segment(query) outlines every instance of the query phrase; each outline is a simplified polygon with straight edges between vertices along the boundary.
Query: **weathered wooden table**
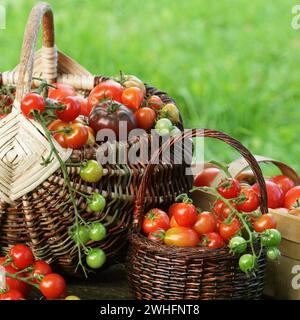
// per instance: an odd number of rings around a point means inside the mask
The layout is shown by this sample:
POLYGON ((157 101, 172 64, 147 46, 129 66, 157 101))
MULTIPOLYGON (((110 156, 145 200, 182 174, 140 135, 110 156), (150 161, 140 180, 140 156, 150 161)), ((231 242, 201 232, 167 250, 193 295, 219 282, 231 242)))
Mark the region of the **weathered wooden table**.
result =
POLYGON ((76 295, 82 299, 89 300, 123 300, 134 299, 134 298, 128 286, 126 276, 125 266, 123 264, 119 264, 111 267, 103 272, 97 280, 93 279, 91 280, 87 279, 81 280, 75 279, 67 279, 68 290, 68 294, 76 295))

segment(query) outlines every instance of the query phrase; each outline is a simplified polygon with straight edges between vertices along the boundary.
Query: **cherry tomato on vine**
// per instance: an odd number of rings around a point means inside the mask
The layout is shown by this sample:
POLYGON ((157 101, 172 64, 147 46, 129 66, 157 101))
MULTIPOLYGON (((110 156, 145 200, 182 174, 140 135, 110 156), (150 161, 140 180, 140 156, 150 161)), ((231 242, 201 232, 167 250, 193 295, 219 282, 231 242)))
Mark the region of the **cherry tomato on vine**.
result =
POLYGON ((62 298, 65 293, 66 288, 66 284, 64 278, 58 274, 52 273, 47 275, 41 280, 40 285, 40 290, 47 300, 50 300, 62 298))
POLYGON ((89 209, 95 212, 100 212, 105 208, 106 202, 105 198, 100 194, 95 192, 92 194, 92 198, 88 200, 88 205, 89 209))
POLYGON ((76 96, 74 97, 80 104, 80 115, 82 115, 88 117, 90 113, 92 110, 88 104, 88 99, 84 97, 80 96, 76 96))
POLYGON ((151 130, 149 129, 153 128, 156 118, 156 114, 154 110, 150 108, 146 107, 138 109, 135 113, 136 120, 137 124, 137 127, 145 130, 146 131, 151 130))
POLYGON ((234 236, 236 237, 231 238, 228 246, 232 252, 237 253, 242 253, 246 251, 247 247, 247 242, 243 237, 239 236, 234 236))
POLYGON ((269 180, 271 181, 278 185, 282 190, 284 194, 285 195, 289 190, 295 186, 295 184, 293 180, 288 177, 284 175, 276 175, 278 176, 274 176, 269 180))
POLYGON ((67 84, 59 83, 53 83, 52 85, 57 88, 49 87, 48 90, 48 98, 59 101, 68 96, 76 96, 77 94, 74 88, 71 86, 67 84))
MULTIPOLYGON (((268 207, 273 209, 282 207, 284 202, 284 196, 283 192, 279 186, 273 182, 268 180, 265 181, 265 182, 267 190, 268 200, 268 207)), ((259 188, 257 183, 253 185, 252 188, 258 195, 259 193, 259 188)))
POLYGON ((269 247, 274 247, 278 246, 281 242, 281 236, 280 232, 276 229, 269 229, 265 231, 264 232, 261 238, 261 242, 264 246, 269 247))
POLYGON ((103 168, 101 164, 98 161, 94 160, 89 160, 85 163, 84 163, 80 170, 80 176, 82 179, 83 180, 89 183, 96 183, 100 181, 103 175, 103 168))
POLYGON ((36 93, 29 93, 22 99, 21 104, 21 110, 23 114, 27 117, 31 119, 33 119, 33 117, 31 114, 32 111, 35 110, 40 112, 40 114, 43 114, 45 110, 45 102, 44 98, 40 95, 36 93))
POLYGON ((36 277, 36 279, 34 279, 34 282, 39 282, 39 279, 37 279, 41 276, 44 276, 52 273, 52 269, 50 265, 46 262, 42 260, 38 260, 36 261, 35 261, 33 266, 34 268, 32 275, 36 277))
POLYGON ((94 248, 92 249, 91 249, 86 258, 86 262, 89 267, 93 269, 97 269, 103 266, 106 261, 106 255, 104 251, 102 249, 98 248, 94 248))
POLYGON ((85 145, 88 139, 89 134, 88 131, 87 126, 83 125, 79 123, 71 123, 66 127, 70 129, 70 133, 63 133, 64 142, 68 147, 69 148, 75 149, 79 149, 85 145))
POLYGON ((157 208, 154 208, 149 211, 145 216, 142 223, 142 229, 143 233, 147 235, 151 232, 155 231, 159 228, 166 230, 168 229, 170 225, 170 221, 168 216, 164 211, 157 208))
POLYGON ((9 254, 11 256, 13 264, 17 269, 21 270, 26 268, 33 264, 34 260, 33 254, 30 248, 22 244, 17 244, 10 249, 9 254))
POLYGON ((144 93, 142 89, 137 87, 130 87, 124 89, 122 95, 122 103, 128 107, 129 108, 135 110, 139 109, 143 101, 144 97, 144 93))
POLYGON ((94 241, 100 241, 104 239, 106 235, 106 229, 104 225, 102 223, 98 222, 93 222, 90 227, 89 232, 89 238, 94 241))
POLYGON ((291 189, 286 193, 284 203, 284 207, 288 209, 294 209, 300 207, 300 186, 296 186, 291 189))
POLYGON ((217 222, 216 218, 213 213, 207 211, 203 211, 205 212, 202 212, 198 215, 195 223, 193 227, 194 230, 200 235, 208 233, 213 232, 216 230, 217 222))
POLYGON ((158 111, 161 110, 164 104, 159 96, 155 95, 151 96, 147 101, 147 106, 158 111))
POLYGON ((78 97, 69 96, 62 98, 60 101, 60 105, 61 105, 65 108, 62 110, 56 110, 55 113, 57 117, 61 120, 65 122, 70 122, 76 119, 80 114, 81 106, 79 100, 78 102, 78 97))
POLYGON ((0 294, 0 300, 24 300, 25 298, 24 294, 20 291, 15 289, 9 289, 7 292, 3 293, 0 294))
POLYGON ((268 229, 275 229, 277 225, 275 217, 271 214, 267 213, 269 214, 264 214, 254 222, 253 226, 255 231, 260 233, 268 229))
POLYGON ((280 250, 276 247, 270 247, 269 249, 268 247, 267 254, 267 258, 272 261, 277 260, 281 255, 281 254, 280 250))
POLYGON ((239 232, 240 232, 241 228, 241 224, 239 220, 237 218, 233 218, 229 223, 222 222, 219 227, 219 232, 222 238, 226 240, 229 240, 239 232))
POLYGON ((235 197, 237 197, 240 190, 240 186, 239 181, 235 180, 237 179, 228 178, 221 181, 217 190, 221 196, 222 196, 227 199, 237 198, 235 197))
POLYGON ((89 227, 84 225, 85 226, 81 225, 81 226, 74 230, 73 234, 73 238, 76 243, 80 243, 85 244, 90 240, 89 229, 89 227))
MULTIPOLYGON (((213 208, 214 213, 219 217, 217 218, 221 221, 225 219, 223 218, 228 218, 228 216, 232 213, 232 209, 222 200, 220 199, 216 201, 215 202, 213 208)), ((232 202, 230 203, 233 208, 238 211, 238 205, 232 202)))
POLYGON ((251 271, 255 268, 256 263, 256 259, 253 255, 249 254, 245 254, 241 256, 239 260, 239 266, 241 270, 242 271, 246 273, 250 272, 251 271))
POLYGON ((242 188, 240 194, 240 195, 245 197, 245 200, 241 203, 238 204, 238 207, 239 211, 248 212, 252 212, 256 210, 259 207, 260 201, 258 194, 251 188, 242 188))
POLYGON ((164 240, 165 244, 174 246, 185 247, 194 247, 198 245, 199 241, 199 237, 197 233, 193 229, 185 227, 175 227, 168 229, 165 234, 164 240))
POLYGON ((197 219, 197 211, 196 207, 192 204, 191 203, 187 203, 181 202, 183 203, 176 203, 172 208, 172 215, 175 219, 179 226, 186 227, 193 227, 197 219))
POLYGON ((195 176, 193 185, 197 187, 199 187, 206 186, 211 187, 213 182, 218 174, 220 173, 220 169, 212 167, 213 168, 207 168, 202 171, 195 176))
POLYGON ((158 229, 154 231, 149 233, 148 235, 148 239, 154 241, 163 242, 165 235, 165 230, 160 228, 158 228, 158 229))
POLYGON ((217 233, 215 232, 212 232, 202 235, 201 240, 201 244, 206 247, 212 249, 216 249, 223 248, 225 245, 223 238, 217 233))
POLYGON ((124 89, 121 84, 113 80, 108 80, 104 82, 102 82, 95 87, 90 93, 89 97, 88 98, 88 108, 91 109, 104 99, 111 99, 120 103, 122 102, 122 94, 124 89))

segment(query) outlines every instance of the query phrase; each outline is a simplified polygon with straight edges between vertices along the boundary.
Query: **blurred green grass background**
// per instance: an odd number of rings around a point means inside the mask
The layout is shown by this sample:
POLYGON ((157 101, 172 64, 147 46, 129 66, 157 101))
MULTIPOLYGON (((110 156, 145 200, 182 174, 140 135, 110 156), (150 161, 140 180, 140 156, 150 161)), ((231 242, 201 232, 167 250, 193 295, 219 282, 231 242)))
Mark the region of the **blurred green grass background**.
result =
MULTIPOLYGON (((135 74, 147 82, 168 92, 177 102, 181 109, 186 127, 204 127, 222 130, 240 140, 256 154, 262 154, 284 161, 300 170, 298 137, 300 137, 300 30, 293 30, 291 26, 293 1, 281 0, 273 2, 258 0, 227 0, 217 1, 195 0, 154 0, 150 1, 128 0, 49 0, 55 12, 56 40, 57 46, 95 74, 114 75, 120 70, 130 74, 135 74)), ((28 0, 0 1, 0 4, 5 4, 7 13, 7 26, 5 30, 0 30, 1 48, 1 70, 8 70, 15 66, 18 62, 24 27, 31 8, 38 1, 28 0)), ((209 141, 206 145, 206 159, 215 158, 222 161, 230 161, 237 157, 231 149, 219 142, 209 141)))

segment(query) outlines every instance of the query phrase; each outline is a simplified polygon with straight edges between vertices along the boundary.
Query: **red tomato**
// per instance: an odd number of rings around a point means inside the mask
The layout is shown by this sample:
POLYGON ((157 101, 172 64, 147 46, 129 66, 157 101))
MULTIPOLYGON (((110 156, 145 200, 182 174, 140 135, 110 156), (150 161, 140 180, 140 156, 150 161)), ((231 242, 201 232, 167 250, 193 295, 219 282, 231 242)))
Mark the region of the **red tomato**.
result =
POLYGON ((64 122, 58 119, 53 122, 48 126, 48 131, 53 131, 62 130, 66 128, 72 129, 70 133, 63 133, 65 132, 58 133, 54 133, 53 136, 56 141, 64 148, 67 148, 78 149, 84 146, 87 142, 89 138, 89 128, 85 125, 77 120, 71 123, 64 122))
POLYGON ((166 231, 164 240, 165 244, 174 246, 185 247, 194 247, 198 245, 199 241, 199 237, 198 235, 193 229, 185 227, 175 227, 171 228, 166 231))
POLYGON ((68 96, 76 96, 77 94, 74 88, 71 86, 67 84, 59 83, 53 83, 52 85, 56 87, 56 89, 51 87, 49 87, 48 92, 48 98, 59 101, 68 96))
POLYGON ((222 222, 219 227, 219 233, 222 238, 226 240, 228 240, 230 239, 238 233, 241 229, 241 224, 239 220, 237 219, 232 219, 230 223, 228 223, 222 222))
POLYGON ((52 273, 47 275, 41 280, 40 285, 40 290, 42 293, 48 300, 57 299, 61 298, 65 294, 66 284, 64 278, 59 275, 59 274, 52 273))
POLYGON ((150 97, 147 101, 147 106, 153 109, 158 110, 158 111, 162 109, 163 105, 164 105, 160 97, 156 95, 154 95, 150 97))
POLYGON ((251 188, 242 188, 240 195, 245 196, 246 198, 243 203, 239 203, 238 206, 239 211, 248 212, 252 212, 256 210, 259 207, 260 201, 258 194, 251 188))
POLYGON ((21 104, 21 110, 23 114, 27 117, 32 119, 33 117, 30 113, 34 110, 39 111, 41 115, 42 113, 43 115, 45 108, 45 103, 44 98, 40 95, 36 93, 29 93, 22 99, 21 104))
POLYGON ((288 209, 292 209, 297 208, 300 206, 300 186, 295 186, 286 193, 284 203, 284 207, 288 209))
POLYGON ((146 131, 151 130, 149 129, 153 128, 156 118, 156 114, 154 110, 147 107, 143 108, 141 108, 136 111, 135 114, 136 119, 137 123, 137 127, 140 128, 144 129, 146 131))
POLYGON ((32 275, 36 277, 36 279, 34 279, 34 282, 39 282, 39 276, 44 276, 52 273, 52 269, 50 265, 44 261, 40 260, 34 262, 34 269, 32 273, 32 275))
POLYGON ((184 203, 177 203, 173 206, 172 211, 174 217, 179 226, 186 227, 193 227, 197 219, 197 211, 196 207, 192 204, 182 202, 184 203))
POLYGON ((0 296, 0 300, 24 300, 25 298, 24 294, 20 291, 15 289, 11 289, 5 293, 1 293, 0 296))
MULTIPOLYGON (((8 274, 14 274, 18 272, 18 270, 14 268, 10 263, 9 265, 5 266, 5 271, 7 274, 5 278, 6 286, 8 288, 11 290, 17 290, 21 292, 25 295, 30 291, 30 286, 26 283, 25 282, 20 280, 20 279, 10 277, 8 274)), ((25 277, 25 274, 23 273, 19 273, 19 277, 25 277)), ((2 262, 1 260, 0 264, 2 264, 4 259, 6 258, 1 258, 2 262)))
POLYGON ((80 103, 77 99, 77 97, 67 96, 69 97, 65 97, 60 100, 62 106, 63 104, 64 108, 63 110, 56 110, 55 113, 58 118, 63 121, 68 122, 75 120, 79 115, 80 113, 80 103))
POLYGON ((91 91, 89 96, 88 99, 88 107, 90 110, 95 106, 102 100, 105 99, 111 99, 118 102, 122 103, 122 95, 124 88, 117 82, 113 80, 108 80, 104 82, 102 82, 98 85, 91 91))
POLYGON ((88 117, 92 110, 88 104, 88 99, 81 96, 75 96, 76 100, 80 103, 80 115, 82 115, 88 117))
POLYGON ((131 109, 136 110, 140 107, 142 103, 144 98, 144 94, 143 90, 137 87, 128 87, 130 88, 125 88, 122 94, 122 103, 131 109))
MULTIPOLYGON (((214 213, 218 216, 218 220, 219 218, 222 222, 224 219, 224 218, 228 218, 228 216, 232 213, 232 209, 225 203, 221 200, 217 200, 214 204, 213 209, 214 213)), ((235 203, 231 202, 232 207, 238 211, 238 207, 235 203)))
POLYGON ((202 171, 195 177, 193 185, 197 187, 199 187, 206 186, 211 187, 213 182, 218 174, 220 173, 220 169, 216 168, 207 168, 202 171))
POLYGON ((264 214, 255 221, 253 225, 255 231, 258 232, 262 232, 268 229, 276 229, 277 225, 277 223, 275 217, 271 214, 267 213, 269 214, 264 214))
MULTIPOLYGON (((268 207, 273 209, 276 208, 282 207, 284 202, 284 196, 283 192, 279 186, 273 182, 268 180, 265 181, 266 185, 268 198, 268 207)), ((257 183, 253 185, 252 188, 258 195, 259 193, 259 188, 257 183)))
POLYGON ((201 240, 201 244, 206 247, 212 249, 216 249, 223 248, 225 245, 223 238, 217 233, 215 232, 212 232, 202 235, 201 240))
POLYGON ((175 216, 171 216, 170 222, 170 226, 171 228, 175 227, 179 227, 179 226, 174 217, 175 216))
POLYGON ((240 190, 240 186, 239 181, 238 181, 234 179, 228 178, 221 181, 217 190, 218 190, 219 194, 225 198, 228 199, 236 198, 237 197, 240 190))
POLYGON ((278 175, 271 178, 270 177, 270 181, 271 181, 278 185, 282 190, 284 194, 285 195, 289 190, 295 186, 295 184, 293 180, 288 177, 284 175, 278 175))
POLYGON ((148 239, 154 241, 163 242, 163 240, 165 236, 165 230, 161 228, 158 228, 158 229, 154 231, 149 233, 148 235, 148 239))
POLYGON ((147 235, 151 232, 155 231, 159 228, 166 230, 169 228, 170 224, 169 218, 167 214, 163 211, 157 208, 154 208, 149 211, 145 216, 143 220, 142 227, 143 232, 147 235))
POLYGON ((208 233, 213 232, 216 230, 217 221, 213 213, 205 211, 203 212, 201 212, 197 217, 196 223, 195 224, 193 228, 196 232, 200 235, 208 233))
POLYGON ((17 244, 10 249, 9 254, 11 256, 13 264, 17 269, 21 270, 26 268, 33 264, 34 260, 34 258, 32 252, 30 248, 22 244, 17 244))

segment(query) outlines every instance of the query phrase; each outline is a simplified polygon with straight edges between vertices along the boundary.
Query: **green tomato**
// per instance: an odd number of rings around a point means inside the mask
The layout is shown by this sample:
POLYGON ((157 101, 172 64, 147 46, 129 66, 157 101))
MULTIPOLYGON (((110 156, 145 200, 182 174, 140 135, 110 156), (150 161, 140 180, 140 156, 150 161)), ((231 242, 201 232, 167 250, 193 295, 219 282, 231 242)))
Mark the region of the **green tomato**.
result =
POLYGON ((77 230, 75 229, 73 234, 73 238, 76 243, 80 243, 85 244, 90 240, 89 233, 89 228, 86 226, 79 226, 77 230))
POLYGON ((173 128, 173 125, 171 121, 169 119, 165 118, 162 118, 160 119, 156 122, 155 129, 159 132, 163 130, 168 130, 169 133, 173 128))
POLYGON ((81 167, 80 172, 80 177, 85 181, 91 183, 97 183, 102 178, 103 174, 103 168, 101 164, 100 164, 95 160, 89 160, 81 167))
POLYGON ((276 247, 270 247, 269 249, 268 247, 267 253, 267 257, 268 259, 273 261, 278 259, 279 258, 281 254, 279 249, 276 247))
POLYGON ((171 120, 175 124, 179 122, 180 118, 179 111, 177 107, 173 104, 172 103, 168 103, 163 107, 161 111, 161 115, 163 118, 167 118, 171 120))
POLYGON ((280 232, 276 229, 267 229, 263 234, 261 238, 261 243, 266 247, 275 247, 279 245, 281 241, 281 236, 280 232))
POLYGON ((93 222, 91 226, 89 232, 89 236, 91 240, 96 241, 100 241, 104 239, 106 235, 106 230, 105 226, 101 223, 97 222, 93 222))
POLYGON ((244 238, 239 236, 235 236, 230 240, 229 245, 230 250, 235 253, 244 253, 247 248, 247 242, 244 238))
POLYGON ((86 262, 89 267, 93 269, 97 269, 103 266, 106 261, 106 255, 104 251, 102 249, 98 248, 93 248, 95 249, 91 249, 86 258, 86 262))
POLYGON ((100 212, 105 208, 106 202, 105 198, 100 194, 98 193, 94 193, 93 192, 92 197, 89 201, 88 199, 88 205, 89 209, 95 212, 100 212))
POLYGON ((182 134, 182 132, 178 127, 174 126, 170 133, 171 136, 175 136, 181 134, 182 134))
POLYGON ((254 269, 256 264, 256 259, 253 255, 249 254, 245 254, 241 256, 239 260, 239 266, 241 270, 242 271, 246 273, 254 269))
POLYGON ((64 299, 67 300, 80 300, 80 298, 79 297, 74 295, 69 295, 71 296, 68 296, 64 299))

